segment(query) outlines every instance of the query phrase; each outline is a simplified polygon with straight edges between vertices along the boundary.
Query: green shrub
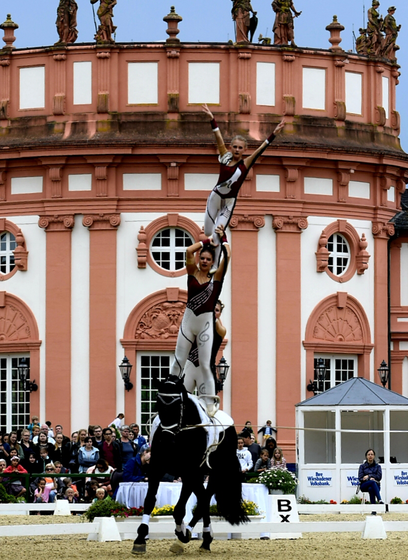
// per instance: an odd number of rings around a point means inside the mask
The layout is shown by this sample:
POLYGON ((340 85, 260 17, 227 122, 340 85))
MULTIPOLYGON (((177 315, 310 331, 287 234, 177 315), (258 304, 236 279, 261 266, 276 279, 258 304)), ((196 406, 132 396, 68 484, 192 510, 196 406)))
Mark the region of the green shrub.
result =
POLYGON ((17 499, 13 496, 7 493, 5 487, 0 482, 0 503, 17 503, 17 499))
POLYGON ((94 502, 87 510, 84 515, 88 520, 92 522, 95 517, 126 517, 139 516, 143 514, 143 508, 128 508, 124 505, 120 503, 109 498, 94 502))
POLYGON ((400 504, 404 503, 402 499, 398 497, 395 497, 390 500, 390 504, 400 504))
POLYGON ((350 504, 352 504, 357 505, 362 503, 362 499, 360 498, 356 495, 355 495, 347 502, 350 504))

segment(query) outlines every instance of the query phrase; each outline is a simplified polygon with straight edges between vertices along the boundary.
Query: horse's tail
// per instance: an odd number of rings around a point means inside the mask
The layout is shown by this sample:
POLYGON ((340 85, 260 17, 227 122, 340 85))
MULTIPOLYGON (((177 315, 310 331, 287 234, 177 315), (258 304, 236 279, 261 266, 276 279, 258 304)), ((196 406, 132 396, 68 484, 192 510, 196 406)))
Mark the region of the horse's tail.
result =
POLYGON ((210 454, 209 461, 212 468, 210 472, 210 477, 211 487, 214 491, 217 504, 218 514, 226 519, 230 524, 235 525, 248 522, 249 519, 243 507, 242 492, 242 475, 239 462, 236 454, 237 444, 237 437, 235 429, 232 425, 226 429, 224 434, 224 438, 218 447, 216 451, 210 454))

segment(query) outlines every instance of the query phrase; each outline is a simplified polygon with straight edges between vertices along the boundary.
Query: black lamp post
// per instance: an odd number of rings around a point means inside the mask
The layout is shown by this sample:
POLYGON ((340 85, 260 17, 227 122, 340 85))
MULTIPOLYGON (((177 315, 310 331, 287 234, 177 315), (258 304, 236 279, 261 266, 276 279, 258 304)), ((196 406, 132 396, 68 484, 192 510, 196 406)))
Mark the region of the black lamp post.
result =
POLYGON ((307 386, 307 391, 313 391, 314 395, 318 393, 323 392, 323 384, 325 379, 326 373, 326 369, 325 360, 322 358, 318 358, 316 367, 316 371, 317 381, 312 381, 310 380, 307 386))
POLYGON ((215 367, 216 367, 217 376, 220 385, 219 390, 222 391, 224 383, 226 380, 228 373, 230 367, 223 355, 219 362, 215 367))
POLYGON ((122 363, 118 366, 120 370, 122 378, 123 379, 126 391, 130 391, 133 387, 133 385, 130 381, 130 377, 131 371, 133 366, 130 363, 127 357, 125 356, 122 361, 122 363))
POLYGON ((34 392, 38 390, 38 386, 34 379, 32 383, 29 378, 30 369, 26 361, 26 358, 20 358, 17 368, 19 379, 23 384, 23 390, 25 391, 34 392))
POLYGON ((388 367, 386 362, 383 360, 380 366, 377 371, 378 371, 382 385, 383 385, 384 389, 389 379, 389 367, 388 367))

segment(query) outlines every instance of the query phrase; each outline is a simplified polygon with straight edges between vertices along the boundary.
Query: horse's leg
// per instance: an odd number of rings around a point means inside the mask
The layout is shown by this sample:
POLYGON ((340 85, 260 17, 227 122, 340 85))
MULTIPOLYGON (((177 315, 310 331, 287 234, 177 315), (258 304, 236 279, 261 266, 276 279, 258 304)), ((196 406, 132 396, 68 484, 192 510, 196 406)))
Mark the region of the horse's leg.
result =
POLYGON ((206 490, 204 487, 204 496, 202 513, 203 523, 203 540, 201 545, 200 550, 204 552, 211 552, 210 546, 213 540, 211 525, 210 510, 210 504, 214 491, 210 475, 206 490))
POLYGON ((155 505, 157 492, 162 476, 157 473, 155 477, 150 474, 148 488, 144 503, 144 511, 141 524, 139 526, 137 532, 137 536, 134 542, 132 553, 135 554, 146 553, 146 541, 149 531, 149 523, 150 515, 155 505))
POLYGON ((191 539, 191 532, 185 528, 183 520, 186 512, 186 504, 193 491, 191 484, 183 482, 183 483, 179 499, 174 509, 173 515, 175 522, 176 526, 175 533, 177 537, 180 541, 184 543, 188 543, 191 539))

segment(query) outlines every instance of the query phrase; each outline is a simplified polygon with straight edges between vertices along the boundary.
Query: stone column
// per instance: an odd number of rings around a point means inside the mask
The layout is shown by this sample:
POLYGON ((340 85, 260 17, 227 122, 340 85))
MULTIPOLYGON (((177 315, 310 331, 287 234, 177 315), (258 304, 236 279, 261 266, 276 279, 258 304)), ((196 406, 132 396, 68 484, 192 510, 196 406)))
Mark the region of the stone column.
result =
POLYGON ((244 51, 240 49, 238 56, 238 82, 239 104, 239 112, 242 114, 251 114, 251 98, 250 94, 251 76, 251 68, 250 63, 252 55, 250 51, 244 51))
POLYGON ((53 73, 54 77, 53 115, 65 115, 66 95, 66 49, 59 48, 58 51, 53 53, 54 65, 54 69, 53 73))
POLYGON ((120 224, 120 214, 98 214, 94 215, 85 215, 82 224, 90 230, 90 295, 89 338, 90 352, 89 377, 90 389, 89 418, 98 418, 101 424, 105 425, 116 416, 116 381, 118 370, 116 350, 117 341, 116 324, 116 274, 117 228, 120 224))
POLYGON ((38 226, 46 230, 46 302, 45 313, 46 331, 45 335, 46 345, 45 349, 46 369, 46 388, 43 388, 46 396, 46 403, 45 412, 47 418, 57 419, 63 426, 71 426, 71 235, 74 224, 74 216, 69 214, 64 216, 40 216, 38 226), (60 394, 61 400, 55 397, 60 394))
POLYGON ((109 106, 110 62, 111 53, 105 46, 102 50, 98 50, 97 55, 97 86, 98 90, 97 107, 97 113, 109 113, 109 106))
MULTIPOLYGON (((301 232, 309 226, 306 217, 276 216, 273 220, 273 227, 276 233, 276 421, 278 426, 295 426, 295 405, 300 401, 301 373, 301 303, 302 288, 301 277, 301 232)), ((279 429, 279 444, 283 448, 286 459, 290 462, 295 462, 295 431, 279 429)))
POLYGON ((245 256, 240 259, 232 257, 231 262, 231 324, 231 379, 232 407, 231 414, 239 431, 247 419, 251 419, 254 423, 257 419, 258 397, 258 292, 257 286, 258 268, 257 232, 261 228, 266 224, 262 216, 234 215, 230 222, 230 227, 233 231, 232 236, 233 253, 245 256))

